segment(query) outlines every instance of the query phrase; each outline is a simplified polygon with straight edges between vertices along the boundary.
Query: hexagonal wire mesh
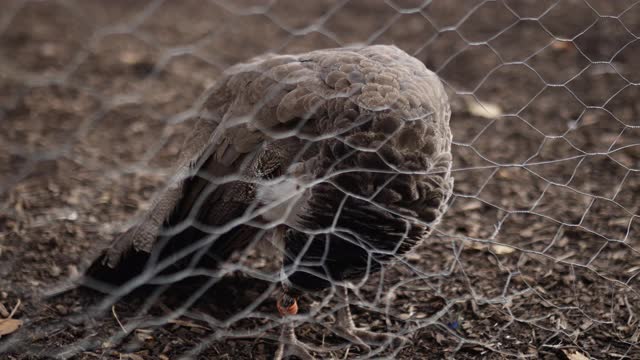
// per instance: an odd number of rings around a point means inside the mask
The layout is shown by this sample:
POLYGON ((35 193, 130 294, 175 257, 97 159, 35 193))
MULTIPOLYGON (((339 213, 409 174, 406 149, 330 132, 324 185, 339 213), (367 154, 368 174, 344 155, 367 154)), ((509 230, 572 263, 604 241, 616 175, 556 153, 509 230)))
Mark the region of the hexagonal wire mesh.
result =
MULTIPOLYGON (((42 1, 6 0, 0 16, 0 351, 18 359, 47 357, 74 358, 272 358, 286 324, 295 323, 297 336, 319 358, 586 358, 639 358, 640 188, 640 70, 640 1, 570 0, 518 1, 324 0, 309 2, 289 0, 131 1, 42 1), (337 331, 338 312, 346 304, 336 287, 302 295, 299 316, 281 318, 275 307, 281 281, 292 273, 281 273, 278 256, 282 249, 270 252, 252 242, 212 270, 196 264, 169 276, 158 273, 111 289, 107 297, 79 288, 49 299, 42 294, 53 285, 78 276, 111 240, 142 219, 175 171, 183 144, 203 112, 212 88, 227 67, 265 53, 295 54, 317 49, 391 43, 418 59, 439 76, 450 100, 454 189, 441 222, 428 223, 433 233, 409 254, 349 285, 349 301, 355 325, 400 336, 388 342, 366 346, 337 331), (154 280, 161 285, 141 291, 142 282, 154 280)), ((212 229, 208 246, 225 231, 232 231, 255 220, 255 214, 242 212, 228 230, 212 229)), ((274 225, 260 227, 255 239, 274 237, 274 225)), ((269 104, 268 94, 257 94, 252 104, 269 104)), ((238 99, 219 99, 223 108, 238 99)), ((334 207, 337 220, 343 207, 334 207)))

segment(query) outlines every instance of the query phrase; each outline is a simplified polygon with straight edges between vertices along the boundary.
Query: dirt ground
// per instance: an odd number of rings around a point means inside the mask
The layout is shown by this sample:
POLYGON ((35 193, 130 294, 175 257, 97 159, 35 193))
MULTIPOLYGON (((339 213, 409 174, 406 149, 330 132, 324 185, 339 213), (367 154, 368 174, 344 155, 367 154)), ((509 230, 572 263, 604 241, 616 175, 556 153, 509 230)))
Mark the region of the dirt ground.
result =
MULTIPOLYGON (((190 305, 184 297, 194 289, 173 288, 141 311, 150 295, 132 296, 98 311, 99 295, 77 290, 49 300, 42 293, 86 268, 94 256, 143 212, 167 178, 195 114, 199 97, 227 66, 265 52, 296 52, 356 43, 393 43, 412 54, 441 76, 451 96, 455 187, 450 209, 435 235, 402 264, 387 270, 361 288, 353 309, 357 325, 405 335, 411 342, 372 355, 402 359, 479 358, 640 359, 640 157, 640 4, 625 0, 495 1, 324 0, 308 2, 289 0, 134 1, 114 0, 23 1, 5 0, 0 11, 0 322, 9 317, 23 322, 21 329, 0 337, 0 358, 9 359, 73 358, 78 359, 172 359, 187 355, 202 359, 269 359, 276 349, 279 326, 275 305, 275 285, 242 273, 219 281, 190 305)), ((319 304, 328 294, 307 295, 301 302, 302 312, 317 311, 297 332, 305 343, 334 347, 319 357, 352 358, 367 356, 360 348, 350 347, 331 332, 333 303, 319 304)))

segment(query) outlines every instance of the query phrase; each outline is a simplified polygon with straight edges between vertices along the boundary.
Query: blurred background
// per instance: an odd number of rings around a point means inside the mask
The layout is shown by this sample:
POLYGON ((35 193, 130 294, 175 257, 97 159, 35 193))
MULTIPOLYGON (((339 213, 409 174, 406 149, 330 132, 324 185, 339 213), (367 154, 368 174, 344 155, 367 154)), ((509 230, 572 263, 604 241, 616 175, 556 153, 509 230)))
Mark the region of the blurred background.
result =
MULTIPOLYGON (((422 61, 442 78, 451 100, 455 188, 449 211, 433 236, 409 260, 410 265, 384 272, 379 282, 363 289, 361 301, 370 306, 354 310, 357 323, 383 331, 388 328, 411 337, 412 345, 380 354, 402 359, 455 357, 463 359, 542 358, 640 358, 640 101, 640 1, 622 0, 431 0, 317 0, 101 1, 95 0, 37 1, 3 0, 0 11, 0 319, 19 320, 20 330, 0 327, 0 351, 10 358, 29 359, 54 355, 82 359, 171 359, 190 354, 209 359, 271 358, 277 344, 276 319, 236 307, 225 311, 247 315, 219 327, 202 313, 221 320, 229 317, 213 299, 190 312, 182 305, 153 308, 143 315, 120 303, 103 316, 91 313, 84 296, 73 294, 51 302, 42 299, 43 288, 81 272, 101 248, 145 211, 175 164, 183 140, 195 121, 204 92, 228 66, 267 52, 292 53, 346 45, 394 44, 422 61), (119 321, 162 316, 163 321, 123 334, 119 321)), ((332 342, 323 316, 301 327, 300 339, 313 344, 332 342)), ((257 286, 244 276, 228 285, 241 296, 257 286)), ((363 354, 338 345, 325 357, 356 358, 363 354)), ((264 312, 273 312, 273 300, 265 302, 264 312)))

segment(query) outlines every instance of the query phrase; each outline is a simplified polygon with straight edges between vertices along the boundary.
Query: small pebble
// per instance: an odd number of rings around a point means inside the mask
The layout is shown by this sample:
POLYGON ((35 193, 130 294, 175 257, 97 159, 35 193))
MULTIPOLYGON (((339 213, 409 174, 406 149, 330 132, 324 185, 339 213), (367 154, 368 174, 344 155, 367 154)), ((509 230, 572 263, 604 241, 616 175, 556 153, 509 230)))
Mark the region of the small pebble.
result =
POLYGON ((61 315, 66 315, 68 314, 68 310, 67 307, 61 304, 59 304, 55 306, 56 311, 61 315))
POLYGON ((50 275, 54 277, 59 277, 61 273, 61 269, 57 265, 53 265, 50 270, 50 275))

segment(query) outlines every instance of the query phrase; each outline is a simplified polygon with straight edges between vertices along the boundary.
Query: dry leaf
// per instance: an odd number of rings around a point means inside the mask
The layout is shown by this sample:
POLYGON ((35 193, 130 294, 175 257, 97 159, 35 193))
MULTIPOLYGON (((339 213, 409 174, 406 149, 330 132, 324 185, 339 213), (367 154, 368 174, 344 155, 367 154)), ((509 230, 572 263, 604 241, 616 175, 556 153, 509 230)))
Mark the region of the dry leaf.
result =
POLYGON ((627 273, 633 273, 639 270, 640 270, 640 266, 634 266, 626 270, 627 273))
POLYGON ((477 116, 483 117, 489 119, 493 119, 497 118, 503 114, 502 109, 497 105, 492 103, 484 102, 479 101, 474 99, 467 99, 467 109, 470 114, 477 116))
POLYGON ((124 51, 119 54, 119 58, 121 62, 131 65, 132 64, 136 64, 141 62, 144 58, 144 54, 138 52, 130 51, 124 51))
POLYGON ((152 334, 151 336, 151 331, 146 331, 146 329, 136 329, 135 334, 136 332, 136 336, 138 339, 139 340, 143 342, 147 341, 151 341, 155 339, 154 338, 152 334))
POLYGON ((565 50, 569 48, 569 42, 567 41, 563 41, 557 40, 553 42, 552 42, 551 46, 553 49, 560 50, 565 50))
POLYGON ((589 360, 590 358, 581 353, 574 349, 563 349, 562 351, 567 358, 569 360, 589 360))
POLYGON ((494 253, 498 255, 514 253, 513 252, 516 250, 512 247, 511 247, 503 245, 497 245, 495 244, 491 246, 491 247, 494 253))
POLYGON ((471 241, 468 245, 470 249, 481 251, 486 251, 489 249, 498 255, 509 254, 514 252, 517 250, 514 248, 509 246, 497 244, 492 244, 490 245, 486 243, 471 241))
POLYGON ((22 326, 23 322, 22 320, 14 319, 0 319, 0 336, 2 336, 10 334, 14 332, 20 328, 22 326))
POLYGON ((143 360, 145 359, 141 356, 133 353, 128 353, 130 354, 120 354, 121 358, 125 359, 136 360, 143 360))
POLYGON ((464 204, 461 208, 462 211, 467 211, 476 210, 482 208, 483 205, 484 204, 478 201, 472 201, 464 204))
POLYGON ((471 249, 479 251, 486 251, 487 249, 487 244, 485 243, 473 241, 469 241, 471 242, 467 242, 466 245, 469 249, 471 249))

